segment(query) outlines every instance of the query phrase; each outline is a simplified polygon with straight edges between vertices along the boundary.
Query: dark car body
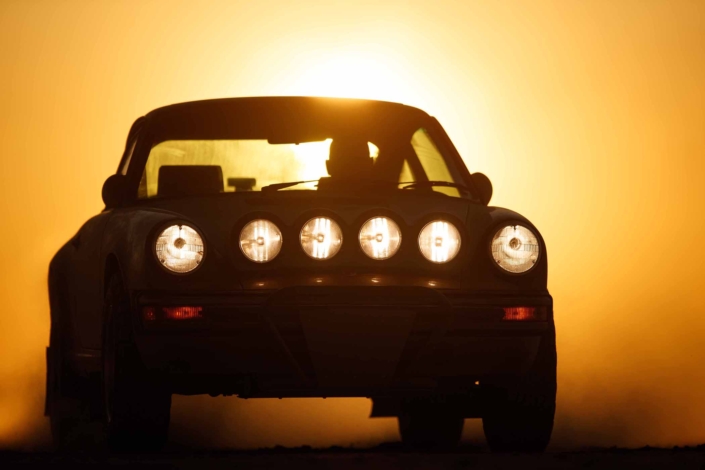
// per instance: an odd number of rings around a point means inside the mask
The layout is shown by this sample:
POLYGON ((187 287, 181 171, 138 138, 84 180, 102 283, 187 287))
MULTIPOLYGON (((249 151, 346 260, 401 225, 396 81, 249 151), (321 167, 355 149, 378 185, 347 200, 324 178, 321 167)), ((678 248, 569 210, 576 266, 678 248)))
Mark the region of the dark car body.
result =
MULTIPOLYGON (((555 337, 551 296, 547 289, 547 253, 541 234, 525 217, 506 209, 486 206, 479 180, 470 173, 437 120, 419 109, 388 102, 289 97, 226 99, 179 104, 156 109, 134 123, 119 170, 120 194, 102 213, 89 220, 58 252, 49 266, 53 329, 61 325, 65 346, 63 359, 79 375, 101 374, 106 286, 111 276, 119 276, 130 301, 130 332, 145 367, 173 394, 236 394, 243 397, 373 397, 373 416, 400 416, 403 400, 427 396, 463 396, 462 417, 482 417, 481 389, 515 383, 534 369, 543 348, 551 351, 555 375, 555 337), (383 139, 407 127, 423 125, 455 163, 472 194, 464 198, 397 189, 366 191, 251 191, 166 198, 137 199, 136 195, 145 161, 154 142, 177 136, 187 139, 195 124, 207 121, 209 126, 198 125, 200 139, 211 132, 214 139, 227 129, 243 129, 250 137, 261 129, 271 140, 272 130, 284 141, 325 139, 339 130, 362 129, 383 139), (163 268, 154 255, 154 240, 161 229, 177 222, 197 228, 207 247, 200 267, 187 274, 175 274, 163 268), (541 251, 535 266, 523 276, 505 272, 493 261, 489 245, 498 227, 518 223, 536 233, 541 251), (251 263, 238 247, 238 236, 245 223, 259 217, 271 220, 282 230, 283 251, 271 263, 251 263), (311 259, 298 246, 297 237, 305 220, 323 214, 339 223, 345 241, 338 255, 328 260, 311 259), (399 225, 403 242, 397 255, 382 261, 365 257, 355 240, 363 222, 376 214, 389 217, 399 225), (462 242, 459 254, 447 264, 433 264, 420 255, 416 240, 423 225, 438 218, 452 222, 459 229, 462 242), (145 321, 144 311, 171 306, 198 306, 203 314, 194 322, 145 321), (505 307, 536 307, 543 315, 536 321, 507 321, 505 307)), ((110 200, 112 188, 107 183, 103 197, 110 200)))

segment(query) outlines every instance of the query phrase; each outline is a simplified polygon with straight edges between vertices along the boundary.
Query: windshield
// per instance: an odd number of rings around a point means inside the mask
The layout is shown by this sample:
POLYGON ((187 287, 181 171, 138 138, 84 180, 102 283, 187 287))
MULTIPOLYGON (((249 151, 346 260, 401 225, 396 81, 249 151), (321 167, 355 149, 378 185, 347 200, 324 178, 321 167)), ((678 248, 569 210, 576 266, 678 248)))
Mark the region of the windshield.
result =
POLYGON ((438 122, 418 109, 382 101, 302 97, 257 97, 202 101, 173 105, 153 111, 146 117, 135 157, 130 160, 128 174, 139 199, 262 192, 288 193, 310 191, 356 195, 378 190, 424 192, 453 197, 473 197, 465 187, 467 171, 438 122))
MULTIPOLYGON (((175 173, 180 170, 185 174, 192 172, 212 172, 222 175, 222 181, 217 176, 213 188, 203 188, 205 192, 259 191, 266 186, 284 182, 311 181, 284 189, 309 190, 316 190, 318 179, 328 176, 326 165, 328 159, 332 140, 328 139, 324 141, 295 144, 271 144, 266 140, 174 140, 163 142, 152 148, 145 169, 141 186, 141 197, 153 197, 165 192, 160 186, 169 184, 165 176, 167 172, 175 173), (162 168, 167 167, 166 173, 162 168)), ((373 143, 368 143, 368 157, 373 163, 378 154, 378 149, 373 143)))
POLYGON ((462 191, 452 185, 464 186, 462 178, 452 161, 441 152, 426 128, 419 128, 402 139, 378 139, 374 142, 359 135, 343 135, 313 142, 279 143, 264 139, 212 139, 164 140, 152 146, 143 171, 138 192, 138 198, 183 196, 260 191, 264 188, 285 191, 341 191, 350 186, 358 187, 373 184, 404 190, 432 191, 454 197, 467 197, 467 191, 462 191), (445 186, 428 184, 405 187, 404 183, 430 182, 450 183, 445 186))

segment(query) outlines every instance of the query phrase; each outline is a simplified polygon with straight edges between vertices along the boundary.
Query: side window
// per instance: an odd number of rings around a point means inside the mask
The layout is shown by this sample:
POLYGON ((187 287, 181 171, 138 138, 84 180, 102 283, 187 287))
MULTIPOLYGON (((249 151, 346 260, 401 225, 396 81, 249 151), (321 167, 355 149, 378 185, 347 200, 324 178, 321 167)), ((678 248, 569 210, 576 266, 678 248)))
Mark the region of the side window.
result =
POLYGON ((137 135, 135 135, 129 144, 119 169, 119 174, 126 175, 136 146, 137 140, 137 135))
POLYGON ((399 183, 406 182, 414 182, 415 180, 408 161, 405 159, 402 166, 399 176, 398 181, 399 183))
POLYGON ((137 119, 132 125, 128 134, 126 146, 118 169, 118 174, 125 175, 127 174, 136 146, 145 118, 144 116, 137 119))
MULTIPOLYGON (((426 177, 430 181, 440 181, 453 183, 457 183, 462 180, 448 164, 442 153, 438 149, 425 128, 420 128, 412 135, 411 144, 426 177)), ((457 188, 438 186, 431 188, 435 191, 454 197, 460 197, 460 192, 457 188)), ((407 167, 406 161, 403 167, 407 167)), ((417 177, 416 180, 421 179, 417 177)))

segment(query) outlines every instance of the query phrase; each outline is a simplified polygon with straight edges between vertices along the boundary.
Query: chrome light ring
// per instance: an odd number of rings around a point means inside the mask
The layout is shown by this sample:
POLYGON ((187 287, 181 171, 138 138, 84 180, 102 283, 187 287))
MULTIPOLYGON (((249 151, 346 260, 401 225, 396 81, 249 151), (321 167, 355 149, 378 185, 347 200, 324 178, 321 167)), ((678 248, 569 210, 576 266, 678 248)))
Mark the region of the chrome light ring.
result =
POLYGON ((243 255, 250 261, 260 264, 268 263, 275 259, 280 253, 283 246, 283 235, 281 230, 277 224, 267 218, 256 218, 249 221, 241 228, 238 238, 238 245, 243 255))
POLYGON ((400 227, 393 218, 383 215, 376 215, 367 219, 361 226, 358 232, 358 239, 361 251, 370 259, 381 261, 390 259, 397 254, 401 246, 402 240, 402 231, 400 227))
POLYGON ((331 259, 339 253, 343 245, 343 230, 341 226, 334 218, 323 215, 318 215, 308 219, 303 225, 299 233, 299 244, 303 251, 308 257, 318 261, 325 261, 331 259))
POLYGON ((521 276, 533 271, 543 255, 540 237, 535 228, 529 227, 527 223, 510 221, 495 226, 488 244, 489 257, 492 262, 503 274, 521 276))
POLYGON ((191 223, 178 220, 174 220, 160 225, 152 239, 152 251, 156 261, 165 271, 175 275, 188 275, 197 270, 204 262, 207 252, 205 239, 200 231, 191 223))
POLYGON ((418 247, 421 254, 426 260, 438 265, 443 265, 452 261, 459 255, 462 244, 463 238, 461 231, 455 223, 444 217, 438 217, 426 223, 419 232, 418 239, 418 247))

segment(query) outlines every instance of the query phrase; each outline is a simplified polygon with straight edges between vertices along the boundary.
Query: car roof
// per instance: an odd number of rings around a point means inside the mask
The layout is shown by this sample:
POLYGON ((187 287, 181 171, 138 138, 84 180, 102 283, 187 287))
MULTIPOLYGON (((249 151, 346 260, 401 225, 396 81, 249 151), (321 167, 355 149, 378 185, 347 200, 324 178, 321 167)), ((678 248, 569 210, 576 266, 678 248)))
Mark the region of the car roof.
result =
POLYGON ((230 138, 266 138, 271 141, 296 142, 321 140, 338 134, 358 131, 371 136, 377 133, 393 134, 401 130, 415 130, 419 124, 429 119, 429 115, 420 109, 397 103, 371 100, 313 97, 247 97, 196 101, 171 105, 154 110, 146 116, 149 126, 157 141, 182 138, 205 139, 230 138))
POLYGON ((363 99, 302 96, 266 96, 262 97, 247 97, 212 99, 178 103, 158 108, 150 112, 147 116, 155 116, 172 113, 176 114, 189 113, 195 111, 204 111, 209 108, 214 111, 243 111, 252 110, 276 112, 283 109, 298 109, 303 112, 312 111, 320 111, 348 113, 367 112, 374 111, 386 114, 398 114, 417 117, 428 116, 425 112, 417 108, 399 103, 387 101, 363 99))

